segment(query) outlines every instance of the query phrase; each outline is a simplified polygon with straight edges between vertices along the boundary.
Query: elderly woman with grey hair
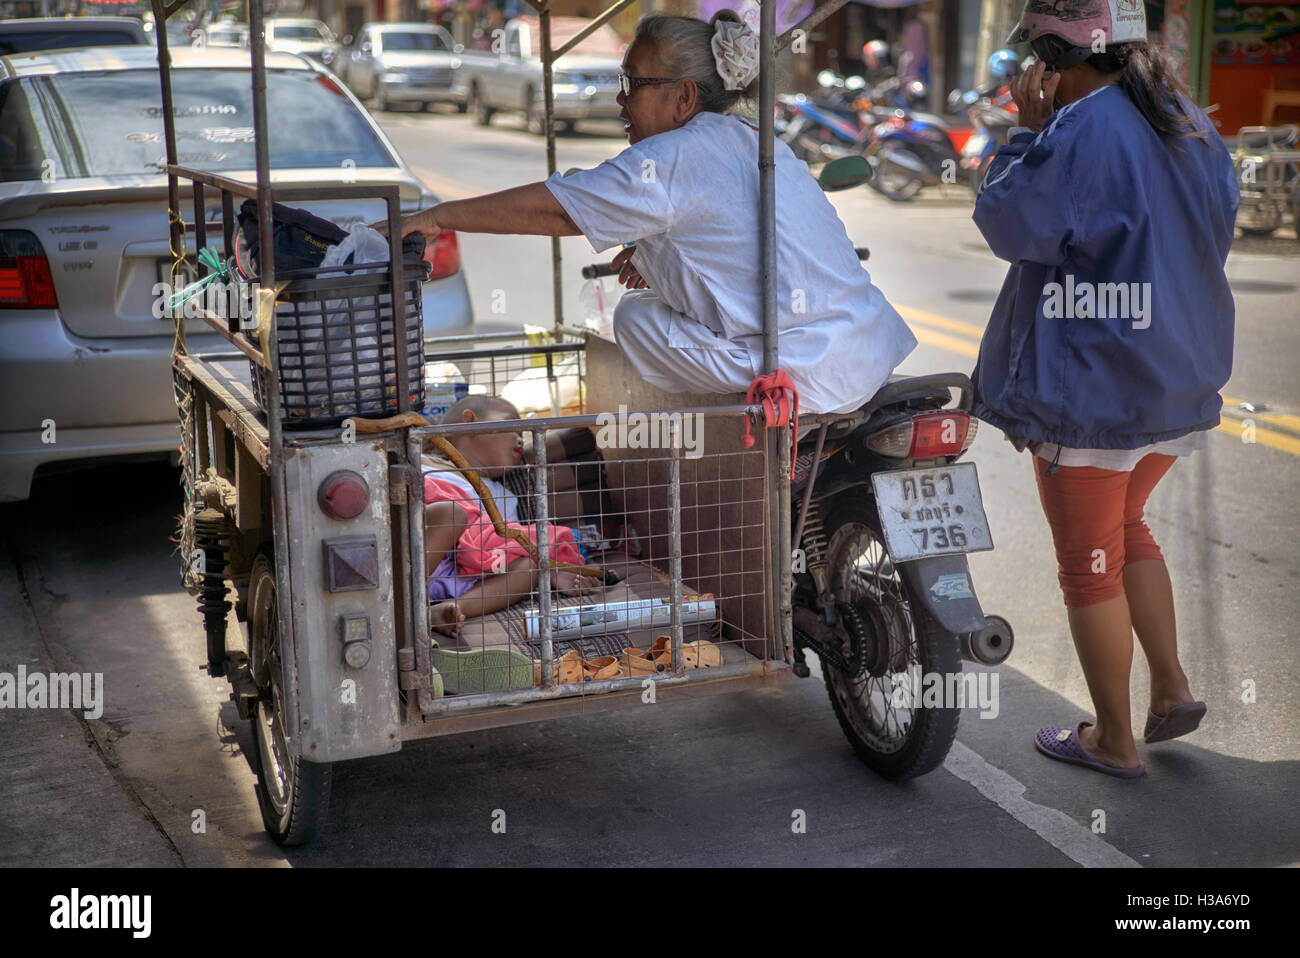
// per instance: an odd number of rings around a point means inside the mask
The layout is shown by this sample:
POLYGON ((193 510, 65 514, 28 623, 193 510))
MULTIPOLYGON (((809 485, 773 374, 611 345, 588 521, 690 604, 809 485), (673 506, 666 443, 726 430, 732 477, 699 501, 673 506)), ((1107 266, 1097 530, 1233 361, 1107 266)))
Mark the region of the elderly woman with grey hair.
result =
MULTIPOLYGON (((721 11, 709 23, 690 17, 651 15, 642 19, 625 54, 619 99, 630 147, 597 167, 484 196, 442 203, 403 219, 403 233, 445 230, 587 237, 596 252, 624 246, 614 259, 626 292, 614 311, 615 340, 648 383, 672 392, 742 392, 762 370, 758 130, 731 111, 754 91, 758 70, 758 37, 731 11, 721 11)), ((800 407, 809 412, 847 411, 865 403, 916 345, 914 337, 862 268, 844 226, 804 165, 779 140, 775 145, 779 348, 782 366, 800 393, 800 407)))

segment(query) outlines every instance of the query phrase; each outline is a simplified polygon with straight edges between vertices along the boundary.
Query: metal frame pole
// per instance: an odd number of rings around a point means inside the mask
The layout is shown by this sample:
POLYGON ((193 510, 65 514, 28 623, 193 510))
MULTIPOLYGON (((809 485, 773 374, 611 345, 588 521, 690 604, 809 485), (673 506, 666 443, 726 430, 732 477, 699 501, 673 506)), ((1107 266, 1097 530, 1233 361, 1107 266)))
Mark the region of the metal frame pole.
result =
MULTIPOLYGON (((544 127, 546 146, 547 177, 557 172, 554 118, 553 63, 551 11, 547 2, 538 6, 541 41, 541 55, 543 75, 544 127)), ((552 260, 552 281, 555 322, 554 338, 559 339, 563 325, 562 258, 560 237, 550 237, 552 260)))
MULTIPOLYGON (((281 637, 281 654, 287 730, 290 737, 290 749, 300 748, 302 740, 298 727, 299 717, 295 640, 290 589, 284 587, 290 576, 290 560, 288 547, 284 451, 282 431, 276 310, 273 299, 270 305, 270 328, 265 356, 268 366, 268 394, 265 398, 268 418, 268 453, 272 506, 273 538, 277 584, 277 599, 281 637)), ((271 174, 269 162, 269 135, 267 107, 263 0, 248 0, 252 72, 252 93, 259 241, 259 288, 274 295, 275 283, 271 174)))
MULTIPOLYGON (((774 104, 775 96, 776 0, 762 0, 760 12, 759 155, 760 247, 764 372, 769 374, 779 369, 775 213, 774 104)), ((781 644, 773 656, 792 661, 792 642, 790 512, 790 425, 767 430, 769 522, 771 533, 770 563, 773 617, 770 635, 781 644)))

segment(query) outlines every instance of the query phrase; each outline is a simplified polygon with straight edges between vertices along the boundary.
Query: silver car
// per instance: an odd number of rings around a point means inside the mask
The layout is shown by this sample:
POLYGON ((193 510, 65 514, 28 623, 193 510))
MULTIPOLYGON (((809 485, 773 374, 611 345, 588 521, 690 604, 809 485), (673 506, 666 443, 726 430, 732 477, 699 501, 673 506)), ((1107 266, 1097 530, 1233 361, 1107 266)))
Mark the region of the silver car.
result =
POLYGON ((444 28, 432 24, 410 23, 368 23, 363 26, 351 44, 344 49, 338 69, 354 93, 363 100, 373 100, 385 111, 395 104, 416 104, 427 110, 432 103, 454 103, 460 112, 465 112, 467 91, 460 69, 462 48, 444 28))
POLYGON ((225 47, 248 50, 249 46, 249 31, 246 25, 230 21, 218 21, 196 31, 192 42, 192 46, 214 48, 225 47))
POLYGON ((92 17, 24 18, 0 20, 0 56, 34 51, 89 46, 152 44, 140 20, 127 17, 96 16, 92 17))
MULTIPOLYGON (((0 58, 0 359, 0 501, 26 500, 34 472, 45 463, 105 456, 166 453, 176 450, 178 434, 171 385, 172 320, 161 318, 155 286, 167 277, 170 258, 159 75, 153 46, 119 46, 0 58)), ((266 55, 272 177, 276 184, 398 184, 405 212, 436 203, 358 102, 327 72, 299 55, 266 55)), ((250 68, 246 52, 182 48, 171 53, 180 163, 251 181, 254 177, 250 68)), ((434 278, 423 286, 425 337, 472 332, 474 319, 454 233, 446 232, 428 245, 434 278)), ((383 202, 360 200, 305 204, 313 212, 346 227, 383 218, 383 202)), ((191 352, 231 348, 199 319, 185 325, 191 352)), ((220 198, 208 193, 209 245, 220 248, 220 198)), ((182 210, 191 219, 193 206, 183 185, 182 210)))
POLYGON ((264 21, 266 49, 275 51, 301 54, 333 69, 341 49, 341 45, 334 33, 321 20, 294 18, 270 18, 264 21))

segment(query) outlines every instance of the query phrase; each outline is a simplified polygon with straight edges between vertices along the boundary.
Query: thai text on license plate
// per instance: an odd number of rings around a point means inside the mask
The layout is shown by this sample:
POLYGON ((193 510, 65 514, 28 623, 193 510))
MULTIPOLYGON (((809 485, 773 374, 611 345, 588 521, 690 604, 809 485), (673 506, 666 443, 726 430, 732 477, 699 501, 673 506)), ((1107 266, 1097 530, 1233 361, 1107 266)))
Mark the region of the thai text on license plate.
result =
POLYGON ((874 473, 872 480, 886 544, 893 561, 900 562, 932 556, 990 550, 994 546, 983 507, 975 463, 961 463, 942 467, 898 470, 874 473))

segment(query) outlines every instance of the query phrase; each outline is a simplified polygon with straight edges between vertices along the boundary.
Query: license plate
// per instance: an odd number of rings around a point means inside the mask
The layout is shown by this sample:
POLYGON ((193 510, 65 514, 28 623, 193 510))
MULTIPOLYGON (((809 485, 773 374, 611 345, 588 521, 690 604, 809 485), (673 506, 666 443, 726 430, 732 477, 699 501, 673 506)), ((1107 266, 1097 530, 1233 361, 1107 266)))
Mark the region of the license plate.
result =
POLYGON ((963 147, 962 156, 977 156, 982 152, 988 140, 988 134, 983 131, 978 131, 970 136, 963 147))
POLYGON ((894 562, 902 562, 932 556, 991 550, 993 545, 982 502, 975 463, 960 463, 944 467, 898 470, 875 473, 872 478, 886 545, 894 562))

